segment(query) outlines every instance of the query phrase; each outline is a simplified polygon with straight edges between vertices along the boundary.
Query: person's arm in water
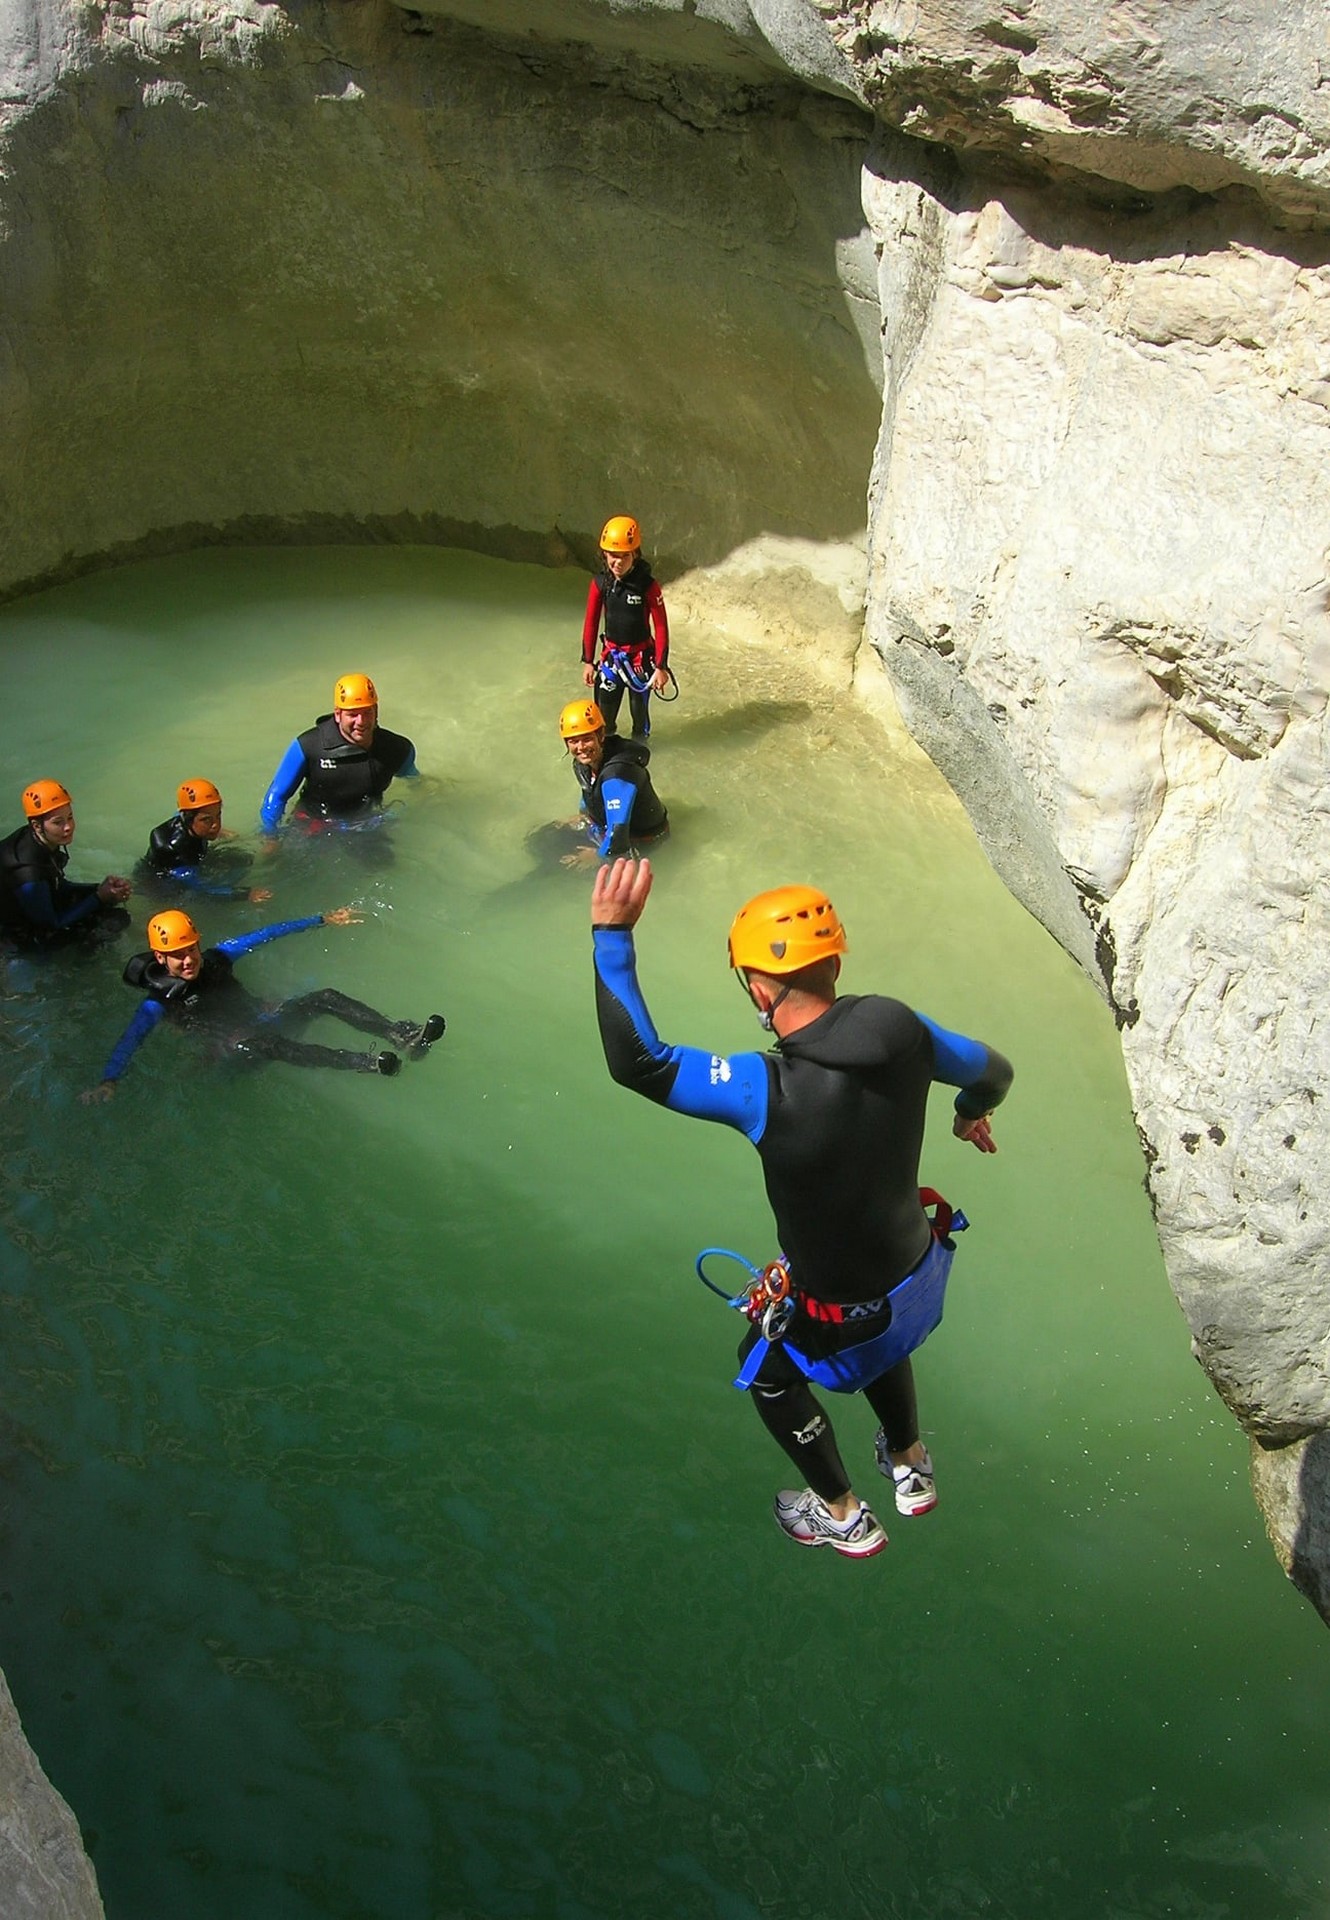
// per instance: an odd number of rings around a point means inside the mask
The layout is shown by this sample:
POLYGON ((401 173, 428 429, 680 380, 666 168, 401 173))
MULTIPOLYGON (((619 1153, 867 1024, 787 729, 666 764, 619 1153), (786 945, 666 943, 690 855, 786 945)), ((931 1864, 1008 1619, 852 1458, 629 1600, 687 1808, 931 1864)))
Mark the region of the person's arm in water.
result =
POLYGON ((645 907, 652 881, 649 862, 620 859, 600 869, 593 888, 592 913, 597 1013, 607 1064, 613 1080, 674 1111, 732 1126, 755 1144, 762 1138, 767 1116, 769 1080, 762 1054, 744 1053, 726 1057, 663 1042, 656 1032, 637 981, 632 930, 645 907))
POLYGON ((631 780, 613 777, 602 780, 601 791, 607 823, 597 842, 597 851, 602 859, 612 859, 627 855, 631 844, 630 821, 638 789, 631 780))
POLYGON ((998 1151, 989 1125, 991 1113, 1006 1096, 1014 1076, 1010 1063, 999 1053, 976 1040, 949 1031, 922 1014, 916 1014, 933 1039, 935 1079, 960 1089, 956 1097, 953 1133, 986 1154, 998 1151))
POLYGON ((595 684, 595 657, 599 632, 602 603, 601 590, 594 576, 589 584, 582 636, 583 682, 589 688, 595 684))
POLYGON ((181 866, 166 870, 165 877, 191 891, 211 898, 260 902, 271 897, 271 889, 238 885, 206 879, 200 866, 181 866))
POLYGON ((104 904, 118 903, 128 898, 132 889, 129 882, 116 876, 108 876, 99 884, 60 881, 58 893, 45 881, 28 881, 17 887, 15 897, 26 919, 33 925, 47 931, 62 930, 78 924, 104 904))
POLYGON ((126 1071, 136 1051, 158 1024, 166 1011, 163 1002, 146 998, 140 1005, 112 1052, 99 1085, 85 1091, 80 1097, 85 1104, 93 1101, 109 1099, 114 1093, 116 1084, 126 1071))
POLYGON ((219 943, 216 950, 232 960, 238 958, 271 941, 323 925, 349 925, 362 923, 365 916, 349 907, 342 907, 324 914, 277 923, 245 933, 219 943))
POLYGON ((281 822, 286 806, 303 781, 305 770, 305 756, 298 740, 293 740, 283 757, 264 797, 260 812, 261 823, 266 833, 273 834, 281 822))

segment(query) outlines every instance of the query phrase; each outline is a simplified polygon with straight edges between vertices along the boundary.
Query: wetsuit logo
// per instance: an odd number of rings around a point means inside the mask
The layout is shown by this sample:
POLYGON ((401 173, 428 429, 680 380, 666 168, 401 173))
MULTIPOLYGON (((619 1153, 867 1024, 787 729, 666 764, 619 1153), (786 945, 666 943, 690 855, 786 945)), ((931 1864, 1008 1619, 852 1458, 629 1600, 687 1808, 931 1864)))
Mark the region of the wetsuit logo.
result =
POLYGON ((720 1056, 712 1055, 710 1066, 710 1084, 714 1086, 719 1083, 724 1083, 729 1081, 731 1077, 731 1068, 728 1059, 720 1056))
POLYGON ((826 1429, 826 1422, 822 1415, 818 1415, 804 1427, 795 1431, 793 1437, 799 1445, 807 1445, 812 1443, 820 1437, 826 1429))

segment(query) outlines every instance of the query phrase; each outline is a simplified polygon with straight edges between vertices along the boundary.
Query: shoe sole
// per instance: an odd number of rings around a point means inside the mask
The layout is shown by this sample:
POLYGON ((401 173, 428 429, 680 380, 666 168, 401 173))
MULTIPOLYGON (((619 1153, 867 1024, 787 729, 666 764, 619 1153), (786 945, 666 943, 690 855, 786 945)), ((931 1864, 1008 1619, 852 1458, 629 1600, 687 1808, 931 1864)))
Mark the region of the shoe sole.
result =
POLYGON ((907 1502, 896 1499, 897 1512, 905 1517, 920 1517, 934 1510, 938 1504, 938 1494, 934 1491, 927 1495, 918 1497, 907 1502))

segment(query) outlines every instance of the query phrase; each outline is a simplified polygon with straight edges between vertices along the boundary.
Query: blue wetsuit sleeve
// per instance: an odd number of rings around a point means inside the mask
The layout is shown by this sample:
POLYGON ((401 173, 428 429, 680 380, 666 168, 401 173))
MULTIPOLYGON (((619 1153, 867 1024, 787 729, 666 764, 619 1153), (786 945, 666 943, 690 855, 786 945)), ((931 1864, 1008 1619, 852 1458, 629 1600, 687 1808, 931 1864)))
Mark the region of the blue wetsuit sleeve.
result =
POLYGON ((419 777, 419 770, 416 760, 416 753, 414 745, 412 745, 404 762, 398 770, 396 777, 400 778, 419 777))
POLYGON ((769 1082, 765 1058, 754 1053, 723 1057, 697 1049, 667 1045, 658 1037, 636 978, 634 947, 630 929, 597 927, 593 932, 597 1012, 607 1064, 615 1081, 674 1111, 732 1126, 755 1144, 762 1138, 767 1116, 769 1082))
POLYGON ((95 910, 99 903, 96 886, 91 885, 75 886, 66 882, 67 891, 76 891, 78 896, 63 912, 57 913, 52 889, 45 881, 30 881, 17 888, 16 896, 22 911, 31 924, 47 930, 66 928, 77 923, 95 910))
POLYGON ((219 943, 215 950, 233 960, 264 944, 287 935, 311 929, 324 923, 321 915, 288 921, 253 930, 219 943))
POLYGON ((156 1026, 166 1010, 160 1001, 148 999, 142 1002, 114 1049, 103 1072, 103 1081, 116 1082, 126 1071, 135 1052, 156 1026))
POLYGON ((203 877, 199 867, 180 867, 167 870, 167 877, 190 890, 210 897, 226 899, 243 899, 248 897, 249 889, 225 883, 209 881, 203 877))
POLYGON ((597 849, 603 858, 616 857, 627 854, 630 846, 630 820, 638 789, 630 782, 611 778, 602 783, 602 795, 606 818, 606 826, 597 849))
POLYGON ((305 770, 305 756, 298 740, 293 740, 282 759, 263 800, 260 815, 262 826, 270 833, 280 824, 285 808, 302 781, 305 770))
POLYGON ((955 1111, 967 1119, 976 1119, 991 1112, 1005 1098, 1014 1077, 1014 1070, 1004 1056, 980 1042, 946 1029, 919 1013, 918 1018, 929 1031, 933 1044, 936 1079, 959 1088, 955 1103, 955 1111))

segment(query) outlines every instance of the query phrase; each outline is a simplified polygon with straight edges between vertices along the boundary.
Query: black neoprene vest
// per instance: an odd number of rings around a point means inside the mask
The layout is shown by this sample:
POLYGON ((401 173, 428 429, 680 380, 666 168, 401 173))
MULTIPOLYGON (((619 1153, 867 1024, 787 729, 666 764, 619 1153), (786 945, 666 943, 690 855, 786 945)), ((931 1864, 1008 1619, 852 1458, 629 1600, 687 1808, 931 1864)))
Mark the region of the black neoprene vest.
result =
POLYGON ((122 977, 125 983, 164 1005, 169 1013, 187 1015, 197 1007, 203 994, 215 992, 231 984, 233 976, 232 959, 215 949, 205 950, 201 974, 193 982, 174 978, 160 958, 152 952, 141 952, 131 957, 124 967, 122 977))
POLYGON ((601 597, 605 638, 610 644, 635 649, 647 646, 651 641, 647 604, 648 593, 654 582, 650 569, 640 557, 622 579, 617 579, 606 569, 596 575, 596 581, 601 597))
POLYGON ((596 774, 574 761, 574 767, 584 794, 586 813, 602 831, 607 824, 602 784, 607 778, 627 782, 637 789, 627 835, 630 841, 638 836, 649 838, 660 832, 667 823, 667 811, 655 790, 647 770, 650 753, 644 742, 610 734, 605 743, 605 756, 596 774))
POLYGON ((208 843, 192 832, 183 814, 179 814, 155 828, 150 837, 147 862, 155 871, 164 873, 183 866, 197 866, 204 860, 208 849, 208 843))
POLYGON ((31 926, 18 900, 18 889, 31 883, 46 883, 59 911, 63 892, 68 886, 63 877, 68 858, 67 848, 47 848, 37 841, 28 822, 0 843, 0 924, 14 928, 27 928, 31 926))
POLYGON ((409 739, 379 726, 368 749, 345 740, 332 714, 321 716, 314 726, 297 737, 306 762, 301 804, 307 808, 331 814, 350 813, 368 802, 379 800, 414 751, 409 739))

